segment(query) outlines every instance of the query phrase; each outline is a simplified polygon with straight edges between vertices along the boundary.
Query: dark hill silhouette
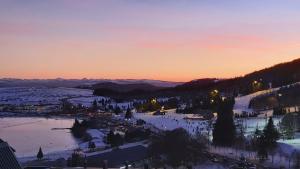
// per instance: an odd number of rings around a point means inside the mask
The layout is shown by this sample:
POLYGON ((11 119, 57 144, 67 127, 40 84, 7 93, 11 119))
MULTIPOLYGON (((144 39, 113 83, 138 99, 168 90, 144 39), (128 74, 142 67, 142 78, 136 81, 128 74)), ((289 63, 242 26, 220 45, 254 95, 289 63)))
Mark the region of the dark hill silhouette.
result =
POLYGON ((229 95, 248 94, 254 92, 258 90, 263 90, 269 88, 270 86, 275 87, 279 87, 290 84, 300 81, 300 59, 297 59, 290 62, 283 63, 251 73, 247 74, 244 76, 227 79, 208 78, 195 80, 179 85, 175 87, 163 88, 157 87, 147 84, 122 84, 122 85, 111 83, 104 83, 98 84, 93 87, 95 88, 94 92, 96 95, 111 96, 126 98, 134 98, 157 97, 162 96, 169 97, 167 96, 197 95, 201 95, 205 96, 209 91, 216 89, 220 91, 229 95))
POLYGON ((135 90, 153 91, 161 89, 163 89, 163 87, 159 87, 146 83, 127 84, 119 84, 111 82, 106 82, 102 83, 99 83, 92 86, 93 89, 107 89, 112 90, 118 92, 127 92, 135 90))
POLYGON ((159 91, 166 88, 162 87, 158 87, 150 84, 145 83, 129 84, 120 84, 109 82, 105 82, 107 83, 99 83, 92 86, 95 95, 104 96, 108 96, 117 99, 130 99, 134 98, 145 97, 151 95, 151 93, 156 93, 154 92, 159 91))
POLYGON ((278 87, 294 83, 300 81, 300 59, 297 59, 290 62, 283 63, 248 74, 244 76, 229 79, 225 79, 216 81, 216 79, 204 79, 196 80, 180 85, 176 86, 174 89, 178 91, 192 91, 190 90, 204 91, 216 89, 226 92, 246 94, 253 92, 253 82, 257 81, 257 82, 261 83, 260 90, 268 88, 272 83, 272 87, 278 87))

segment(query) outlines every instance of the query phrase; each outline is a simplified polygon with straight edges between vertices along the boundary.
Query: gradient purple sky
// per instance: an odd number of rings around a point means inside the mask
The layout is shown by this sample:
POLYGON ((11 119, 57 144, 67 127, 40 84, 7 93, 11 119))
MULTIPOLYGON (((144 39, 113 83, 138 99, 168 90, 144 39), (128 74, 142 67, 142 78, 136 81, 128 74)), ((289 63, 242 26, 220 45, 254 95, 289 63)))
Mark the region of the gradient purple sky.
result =
POLYGON ((0 0, 0 78, 8 77, 21 78, 110 78, 115 79, 132 78, 136 79, 143 78, 176 81, 188 81, 194 79, 208 77, 215 77, 224 78, 238 76, 278 63, 292 60, 300 57, 300 1, 292 0, 138 0, 0 0))

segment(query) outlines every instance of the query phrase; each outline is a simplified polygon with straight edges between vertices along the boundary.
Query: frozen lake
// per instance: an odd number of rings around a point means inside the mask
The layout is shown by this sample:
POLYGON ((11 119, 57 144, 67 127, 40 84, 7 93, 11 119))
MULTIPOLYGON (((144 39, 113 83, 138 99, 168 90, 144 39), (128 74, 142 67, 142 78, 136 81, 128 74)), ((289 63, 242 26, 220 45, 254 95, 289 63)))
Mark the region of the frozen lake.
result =
POLYGON ((44 154, 53 152, 73 149, 78 147, 78 142, 72 135, 68 129, 58 130, 53 130, 53 128, 70 128, 75 120, 71 119, 65 119, 59 118, 55 119, 53 118, 49 119, 45 118, 25 117, 7 117, 3 118, 0 118, 0 138, 5 141, 9 143, 16 151, 16 156, 19 157, 34 156, 37 154, 39 147, 42 147, 44 154))

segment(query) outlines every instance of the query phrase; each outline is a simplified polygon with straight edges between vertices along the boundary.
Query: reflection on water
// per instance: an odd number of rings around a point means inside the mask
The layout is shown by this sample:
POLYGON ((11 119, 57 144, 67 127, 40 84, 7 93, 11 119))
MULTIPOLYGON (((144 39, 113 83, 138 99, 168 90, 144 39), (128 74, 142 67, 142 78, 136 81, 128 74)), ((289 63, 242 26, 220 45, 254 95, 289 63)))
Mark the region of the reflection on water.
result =
POLYGON ((57 119, 35 118, 18 117, 12 118, 8 117, 6 118, 0 118, 0 138, 5 141, 6 141, 16 150, 16 154, 18 157, 31 156, 35 156, 40 146, 42 147, 44 153, 47 153, 64 150, 76 148, 77 146, 77 142, 72 135, 68 129, 60 130, 53 130, 53 128, 70 128, 72 125, 74 120, 70 119, 57 119))

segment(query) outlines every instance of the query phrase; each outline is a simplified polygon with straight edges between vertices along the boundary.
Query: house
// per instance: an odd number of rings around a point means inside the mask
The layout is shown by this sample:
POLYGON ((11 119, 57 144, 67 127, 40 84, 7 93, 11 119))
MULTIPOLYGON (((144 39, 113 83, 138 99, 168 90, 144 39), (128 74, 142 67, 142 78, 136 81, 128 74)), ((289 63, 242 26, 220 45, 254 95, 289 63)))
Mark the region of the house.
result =
POLYGON ((284 110, 284 112, 288 113, 292 113, 299 112, 300 108, 299 106, 292 106, 283 108, 284 110))
POLYGON ((0 169, 22 169, 20 165, 17 160, 12 148, 9 145, 9 144, 0 139, 0 169))

